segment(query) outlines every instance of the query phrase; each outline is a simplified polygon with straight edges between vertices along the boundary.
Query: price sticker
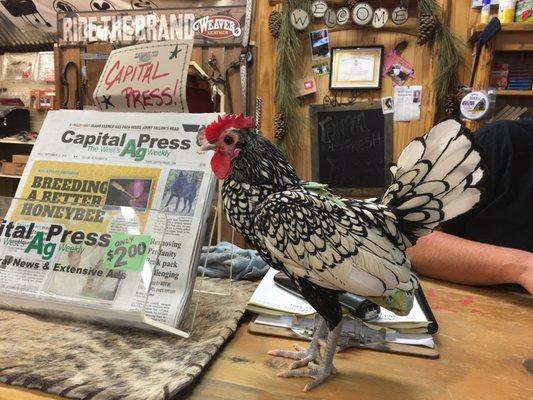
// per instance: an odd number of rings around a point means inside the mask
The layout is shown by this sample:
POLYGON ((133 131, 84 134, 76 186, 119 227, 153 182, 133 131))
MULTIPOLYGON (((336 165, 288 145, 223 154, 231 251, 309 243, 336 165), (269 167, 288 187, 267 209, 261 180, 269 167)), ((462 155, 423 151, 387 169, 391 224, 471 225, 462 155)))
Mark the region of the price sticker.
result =
POLYGON ((109 249, 106 253, 103 263, 103 267, 109 269, 139 272, 143 269, 144 262, 146 258, 151 237, 150 235, 134 235, 126 233, 112 233, 110 241, 109 249))

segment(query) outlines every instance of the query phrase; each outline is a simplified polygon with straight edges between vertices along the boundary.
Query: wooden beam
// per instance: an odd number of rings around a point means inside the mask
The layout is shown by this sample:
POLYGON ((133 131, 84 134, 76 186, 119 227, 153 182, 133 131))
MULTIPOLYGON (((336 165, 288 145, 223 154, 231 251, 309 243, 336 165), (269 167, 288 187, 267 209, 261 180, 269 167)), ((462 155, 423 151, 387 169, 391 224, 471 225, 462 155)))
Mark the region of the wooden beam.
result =
MULTIPOLYGON (((399 6, 400 3, 399 0, 381 0, 378 2, 370 2, 373 8, 383 7, 386 8, 390 11, 399 6)), ((346 0, 327 0, 327 5, 333 8, 338 8, 346 6, 346 0)), ((413 11, 417 10, 417 1, 410 1, 407 7, 409 11, 413 11)), ((283 3, 283 0, 268 0, 270 6, 275 6, 283 3)))
MULTIPOLYGON (((361 26, 353 23, 348 23, 345 25, 339 25, 333 28, 329 28, 329 32, 338 32, 354 30, 367 30, 372 31, 376 33, 383 31, 403 34, 413 36, 417 36, 417 18, 408 18, 405 24, 400 25, 396 25, 388 19, 386 25, 381 28, 377 29, 370 25, 365 25, 361 26)), ((323 29, 325 26, 321 23, 316 24, 312 24, 308 30, 310 31, 318 29, 323 29)), ((306 35, 305 39, 308 39, 308 36, 306 35)))
POLYGON ((275 70, 276 48, 276 42, 270 33, 268 27, 268 19, 271 12, 275 9, 269 6, 267 0, 259 0, 257 10, 257 20, 255 26, 257 31, 256 38, 258 44, 257 61, 256 59, 257 69, 257 85, 256 96, 262 98, 262 115, 260 127, 261 133, 270 140, 274 140, 272 127, 274 115, 276 111, 273 97, 275 90, 276 73, 275 70))
MULTIPOLYGON (((472 87, 474 90, 479 89, 483 89, 488 87, 490 82, 490 73, 493 61, 494 55, 494 43, 495 42, 491 41, 484 46, 481 50, 479 61, 474 81, 472 87)), ((481 120, 476 121, 467 121, 466 125, 470 130, 474 131, 478 129, 485 123, 481 120)))

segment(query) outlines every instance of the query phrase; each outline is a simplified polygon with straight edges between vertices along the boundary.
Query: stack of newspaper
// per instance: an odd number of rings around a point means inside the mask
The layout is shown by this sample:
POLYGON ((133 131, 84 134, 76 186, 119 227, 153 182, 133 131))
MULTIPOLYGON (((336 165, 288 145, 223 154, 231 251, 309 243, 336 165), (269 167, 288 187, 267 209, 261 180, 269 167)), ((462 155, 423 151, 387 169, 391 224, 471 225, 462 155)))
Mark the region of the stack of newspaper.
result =
POLYGON ((179 114, 171 113, 149 114, 62 110, 49 112, 36 142, 17 190, 16 199, 3 199, 4 211, 0 232, 0 306, 15 308, 139 327, 150 327, 186 336, 186 332, 176 329, 186 314, 196 274, 197 263, 216 182, 209 165, 209 155, 199 152, 197 133, 215 118, 217 114, 179 114))
MULTIPOLYGON (((256 324, 280 328, 295 329, 312 326, 316 311, 302 298, 291 293, 275 283, 274 276, 279 272, 271 268, 260 283, 248 302, 247 309, 258 314, 254 322, 256 324)), ((398 316, 384 308, 380 308, 380 316, 364 323, 369 327, 377 329, 386 328, 386 341, 391 343, 415 345, 434 348, 435 346, 432 335, 428 333, 428 327, 430 323, 417 300, 408 316, 398 316)), ((351 325, 348 318, 344 318, 343 331, 349 330, 351 325)))

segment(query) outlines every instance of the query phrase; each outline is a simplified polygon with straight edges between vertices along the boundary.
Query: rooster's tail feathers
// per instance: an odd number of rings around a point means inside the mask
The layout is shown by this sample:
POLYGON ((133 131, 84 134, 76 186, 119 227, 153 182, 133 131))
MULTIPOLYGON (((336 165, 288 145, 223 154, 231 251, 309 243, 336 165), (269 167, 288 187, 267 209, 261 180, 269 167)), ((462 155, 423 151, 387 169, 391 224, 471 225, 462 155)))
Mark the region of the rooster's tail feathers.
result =
POLYGON ((481 157, 470 137, 465 134, 457 121, 447 120, 437 125, 426 135, 411 142, 400 155, 397 165, 392 166, 393 182, 381 199, 381 203, 392 209, 398 218, 400 230, 409 244, 414 244, 418 238, 429 233, 441 223, 468 211, 480 201, 481 191, 478 186, 484 174, 481 164, 481 157))

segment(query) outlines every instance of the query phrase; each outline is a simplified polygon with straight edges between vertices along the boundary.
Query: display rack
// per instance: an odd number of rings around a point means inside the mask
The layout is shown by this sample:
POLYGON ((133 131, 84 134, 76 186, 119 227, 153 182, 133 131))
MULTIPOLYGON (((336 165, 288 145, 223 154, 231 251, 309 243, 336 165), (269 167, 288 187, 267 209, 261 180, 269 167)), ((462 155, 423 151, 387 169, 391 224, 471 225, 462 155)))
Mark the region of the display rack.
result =
POLYGON ((77 204, 53 204, 18 198, 0 197, 0 215, 4 221, 0 230, 2 245, 0 249, 0 268, 2 272, 0 283, 0 306, 7 308, 73 319, 166 332, 188 338, 194 329, 197 312, 208 295, 224 296, 231 294, 231 270, 227 285, 219 283, 220 290, 203 291, 204 274, 196 281, 197 261, 202 248, 200 241, 209 230, 209 245, 211 247, 218 211, 208 228, 205 222, 195 246, 195 254, 190 265, 179 271, 174 271, 161 265, 158 260, 168 232, 166 212, 152 209, 137 209, 130 207, 105 207, 101 209, 77 204), (75 207, 80 210, 104 215, 102 223, 61 219, 28 216, 27 205, 54 210, 58 207, 75 207), (169 303, 161 293, 176 289, 174 301, 169 303), (174 272, 178 272, 182 283, 161 277, 174 272), (89 244, 89 236, 97 237, 97 244, 89 244), (51 234, 52 225, 59 233, 51 234), (103 246, 105 234, 109 243, 103 246))

